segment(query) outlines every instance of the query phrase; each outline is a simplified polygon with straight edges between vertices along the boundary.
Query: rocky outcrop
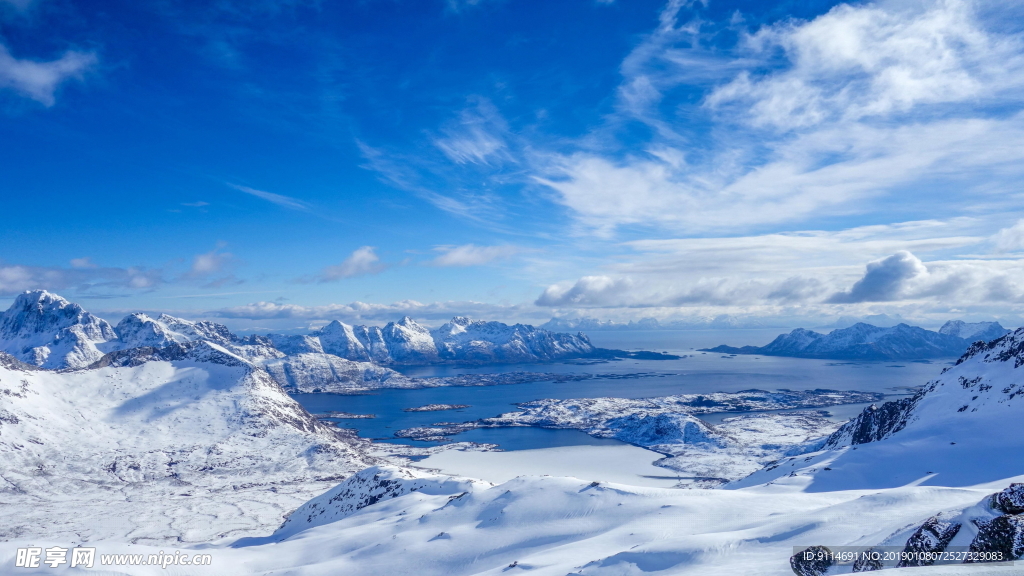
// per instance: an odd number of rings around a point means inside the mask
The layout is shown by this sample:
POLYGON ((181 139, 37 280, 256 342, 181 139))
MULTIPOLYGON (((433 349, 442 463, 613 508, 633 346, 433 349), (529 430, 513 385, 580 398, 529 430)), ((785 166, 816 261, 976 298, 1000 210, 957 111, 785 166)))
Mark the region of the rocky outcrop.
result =
POLYGON ((29 371, 38 369, 38 367, 22 362, 16 358, 4 352, 0 352, 0 368, 5 368, 10 370, 29 371))
POLYGON ((1024 483, 1012 483, 1009 487, 998 493, 993 496, 993 506, 994 508, 1007 514, 1024 514, 1024 483))
POLYGON ((825 448, 836 448, 841 446, 862 444, 881 440, 901 430, 906 426, 921 395, 921 393, 912 397, 884 403, 880 406, 873 404, 828 437, 825 448))
POLYGON ((942 520, 939 516, 934 516, 925 521, 909 538, 906 544, 898 567, 927 566, 934 564, 934 559, 927 554, 945 551, 949 544, 961 529, 961 524, 958 522, 942 520))
POLYGON ((340 520, 368 506, 414 492, 429 494, 453 494, 453 499, 472 491, 476 486, 485 487, 490 484, 479 481, 431 474, 421 471, 389 466, 379 466, 362 470, 320 496, 309 501, 290 514, 284 523, 272 536, 275 540, 281 540, 306 529, 340 520))
POLYGON ((968 558, 967 563, 978 563, 988 561, 1006 561, 1020 559, 1024 554, 1024 515, 1017 515, 1005 514, 989 520, 975 520, 978 529, 978 533, 970 545, 970 551, 980 555, 968 558))

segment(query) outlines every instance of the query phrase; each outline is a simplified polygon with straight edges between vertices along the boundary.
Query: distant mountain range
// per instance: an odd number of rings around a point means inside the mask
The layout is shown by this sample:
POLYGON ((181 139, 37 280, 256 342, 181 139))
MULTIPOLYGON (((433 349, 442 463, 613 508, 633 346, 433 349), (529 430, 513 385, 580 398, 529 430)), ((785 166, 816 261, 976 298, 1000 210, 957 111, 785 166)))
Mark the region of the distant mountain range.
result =
POLYGON ((911 360, 950 357, 955 357, 964 353, 973 342, 981 340, 988 341, 1001 337, 1009 332, 997 322, 968 323, 958 320, 946 322, 937 332, 901 323, 892 327, 879 327, 864 323, 858 323, 848 328, 837 329, 825 334, 800 328, 779 336, 768 345, 735 347, 723 345, 701 351, 733 354, 752 354, 770 356, 851 360, 911 360))
POLYGON ((315 366, 320 374, 352 373, 353 366, 343 362, 352 362, 373 373, 375 378, 393 371, 381 369, 381 365, 528 363, 580 358, 649 357, 668 358, 672 356, 601 349, 594 346, 584 333, 558 333, 527 325, 473 320, 460 316, 432 330, 407 317, 382 327, 350 325, 335 321, 308 335, 267 334, 239 337, 223 325, 208 321, 191 321, 163 314, 155 318, 143 313, 130 313, 115 326, 57 295, 44 291, 31 291, 20 294, 8 310, 0 314, 0 350, 27 364, 47 369, 86 368, 112 352, 141 348, 158 349, 189 342, 210 342, 247 361, 282 367, 278 374, 289 374, 304 367, 315 366), (289 365, 289 360, 300 355, 301 361, 289 365))

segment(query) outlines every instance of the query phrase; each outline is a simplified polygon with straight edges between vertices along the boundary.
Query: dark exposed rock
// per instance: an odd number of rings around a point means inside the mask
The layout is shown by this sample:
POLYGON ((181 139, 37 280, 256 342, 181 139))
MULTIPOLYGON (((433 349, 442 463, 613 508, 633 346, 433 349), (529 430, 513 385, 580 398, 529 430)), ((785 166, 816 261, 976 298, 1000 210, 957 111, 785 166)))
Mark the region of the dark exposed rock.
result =
POLYGON ((830 436, 826 442, 826 448, 832 448, 847 445, 856 445, 881 440, 904 428, 908 422, 911 413, 921 397, 922 392, 912 397, 886 402, 880 406, 874 404, 864 409, 860 415, 844 425, 830 436))
POLYGON ((1020 558, 1024 553, 1024 516, 1006 514, 990 520, 980 521, 975 521, 979 530, 977 535, 970 545, 970 551, 978 553, 994 553, 999 555, 991 560, 968 558, 968 562, 1001 561, 1007 561, 1020 558))
POLYGON ((796 575, 801 576, 824 576, 826 573, 835 563, 832 553, 827 547, 821 546, 812 546, 790 557, 790 565, 796 575))
POLYGON ((1020 514, 1024 513, 1024 483, 1013 483, 1007 488, 993 496, 993 506, 997 509, 1007 514, 1020 514))
POLYGON ((15 370, 28 371, 35 370, 39 370, 40 368, 30 364, 25 363, 10 355, 4 352, 0 352, 0 367, 15 370))
POLYGON ((909 538, 904 549, 904 556, 897 565, 898 567, 921 566, 931 565, 935 561, 921 557, 919 553, 940 552, 945 550, 948 545, 960 530, 962 524, 941 520, 937 515, 925 521, 909 538))
POLYGON ((853 564, 852 569, 853 572, 863 572, 880 570, 884 568, 884 566, 881 560, 881 556, 872 554, 873 549, 860 554, 853 564))

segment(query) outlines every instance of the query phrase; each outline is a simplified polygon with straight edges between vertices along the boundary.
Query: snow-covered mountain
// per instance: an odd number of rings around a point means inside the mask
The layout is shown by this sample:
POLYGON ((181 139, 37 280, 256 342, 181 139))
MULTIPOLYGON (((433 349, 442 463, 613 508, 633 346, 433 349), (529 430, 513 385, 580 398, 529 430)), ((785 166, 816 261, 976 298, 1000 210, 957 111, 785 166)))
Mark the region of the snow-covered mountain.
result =
POLYGON ((207 321, 194 322, 163 314, 154 319, 143 313, 134 313, 127 316, 119 322, 115 329, 119 340, 125 348, 144 347, 163 347, 171 344, 199 340, 206 340, 221 344, 229 344, 236 340, 235 336, 223 325, 207 321))
POLYGON ((414 381, 391 369, 369 362, 361 362, 344 359, 331 354, 319 353, 299 353, 276 359, 265 360, 262 365, 273 378, 289 393, 308 393, 323 392, 340 393, 364 390, 368 388, 399 387, 414 387, 414 381))
POLYGON ((208 321, 191 321, 163 314, 154 318, 144 313, 132 313, 120 321, 115 328, 67 300, 41 290, 21 294, 9 310, 0 315, 0 348, 22 361, 39 367, 83 369, 101 360, 105 353, 146 348, 151 352, 191 342, 209 342, 265 369, 288 392, 332 391, 341 392, 383 387, 417 387, 415 382, 379 364, 535 362, 608 353, 595 348, 584 335, 556 334, 530 326, 474 321, 459 316, 433 332, 407 317, 382 327, 352 326, 335 321, 313 334, 236 336, 224 325, 208 321))
POLYGON ((0 539, 41 536, 73 540, 121 537, 143 542, 199 542, 229 535, 247 535, 274 528, 286 512, 375 460, 365 455, 364 441, 339 428, 319 422, 284 392, 265 370, 209 340, 197 340, 159 348, 143 347, 109 353, 89 369, 59 372, 31 368, 0 352, 0 506, 4 511, 0 539))
POLYGON ((949 320, 939 329, 939 333, 955 336, 966 340, 970 342, 983 341, 990 341, 998 338, 1010 332, 1010 331, 1002 326, 997 322, 989 322, 967 323, 961 320, 949 320))
POLYGON ((944 326, 945 332, 935 332, 905 324, 887 328, 882 328, 863 323, 824 334, 800 328, 779 336, 769 344, 759 347, 753 346, 733 347, 725 345, 704 349, 711 352, 811 358, 861 360, 910 360, 960 356, 973 341, 959 334, 982 337, 992 334, 999 336, 1007 332, 997 323, 980 323, 984 326, 948 323, 944 326))
POLYGON ((355 361, 371 361, 388 364, 428 364, 442 362, 477 363, 522 362, 536 362, 588 356, 598 352, 585 335, 556 333, 522 324, 508 325, 498 322, 474 321, 465 317, 456 317, 435 330, 431 330, 406 317, 399 321, 387 324, 384 328, 348 325, 337 321, 330 323, 315 334, 325 352, 355 361))
POLYGON ((739 485, 752 485, 787 477, 787 483, 803 476, 813 490, 898 486, 913 482, 936 485, 957 486, 971 485, 1024 473, 1018 454, 1024 452, 1024 333, 1022 328, 994 341, 976 343, 952 366, 912 397, 871 407, 830 436, 823 451, 782 461, 743 480, 739 485))
POLYGON ((117 339, 117 335, 109 323, 87 312, 80 306, 49 292, 38 290, 20 294, 8 310, 0 314, 0 349, 26 363, 50 369, 71 368, 81 368, 99 359, 104 354, 97 346, 117 339))

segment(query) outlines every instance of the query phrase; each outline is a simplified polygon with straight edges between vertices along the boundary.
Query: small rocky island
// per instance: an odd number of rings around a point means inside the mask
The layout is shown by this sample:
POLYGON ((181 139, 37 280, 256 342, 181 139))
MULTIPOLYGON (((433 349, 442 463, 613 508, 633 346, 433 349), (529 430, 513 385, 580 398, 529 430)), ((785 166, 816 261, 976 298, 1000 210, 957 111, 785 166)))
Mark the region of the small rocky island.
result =
POLYGON ((404 412, 425 412, 442 411, 463 409, 470 407, 470 405, 458 404, 430 404, 418 407, 405 408, 404 412))

